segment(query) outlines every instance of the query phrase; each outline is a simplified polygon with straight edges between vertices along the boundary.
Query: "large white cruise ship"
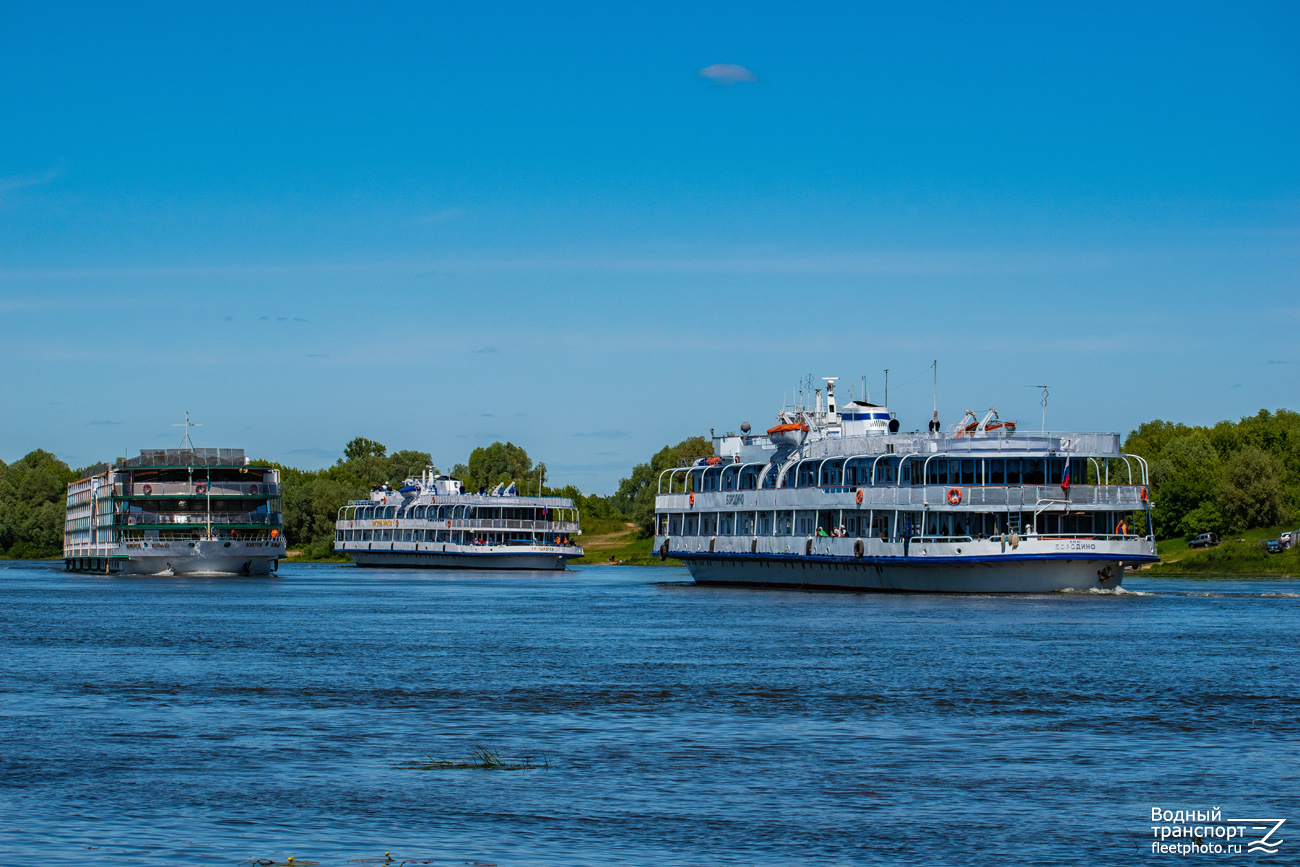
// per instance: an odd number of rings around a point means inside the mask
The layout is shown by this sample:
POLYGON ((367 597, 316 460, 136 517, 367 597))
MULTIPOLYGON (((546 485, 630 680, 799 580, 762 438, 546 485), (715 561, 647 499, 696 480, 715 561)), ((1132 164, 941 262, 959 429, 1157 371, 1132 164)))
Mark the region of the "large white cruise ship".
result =
POLYGON ((397 490, 384 485, 374 490, 369 500, 353 501, 339 511, 333 550, 349 554, 359 566, 407 566, 429 568, 564 570, 569 559, 581 557, 579 513, 570 498, 518 495, 514 485, 498 485, 492 492, 465 493, 459 480, 426 472, 418 479, 409 479, 397 490))
POLYGON ((697 583, 867 590, 1002 593, 1119 588, 1125 567, 1156 561, 1147 464, 1141 457, 1121 453, 1119 434, 1087 432, 1017 432, 1015 423, 999 421, 995 408, 980 416, 969 410, 961 422, 944 431, 936 413, 926 432, 903 433, 889 408, 858 400, 837 408, 834 391, 836 378, 826 378, 826 394, 816 388, 813 407, 787 406, 765 435, 751 434, 748 422, 736 433, 713 436, 714 454, 662 472, 657 483, 655 546, 661 557, 683 559, 697 583))
POLYGON ((112 574, 228 574, 263 575, 276 571, 284 552, 279 475, 275 468, 251 463, 240 449, 194 448, 187 443, 180 449, 143 449, 138 457, 118 461, 114 467, 103 463, 68 485, 64 538, 64 560, 66 570, 112 574))

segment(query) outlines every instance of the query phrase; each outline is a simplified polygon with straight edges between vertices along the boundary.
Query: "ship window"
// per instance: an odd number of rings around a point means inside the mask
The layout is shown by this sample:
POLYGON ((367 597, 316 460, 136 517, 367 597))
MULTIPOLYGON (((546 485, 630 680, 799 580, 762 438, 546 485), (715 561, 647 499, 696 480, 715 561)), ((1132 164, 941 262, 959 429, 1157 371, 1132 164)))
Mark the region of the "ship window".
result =
POLYGON ((1062 459, 1051 459, 1049 462, 1049 475, 1048 484, 1060 484, 1062 477, 1062 459))
POLYGON ((975 462, 972 458, 960 461, 961 467, 961 484, 974 484, 976 480, 975 477, 975 462))
POLYGON ((809 536, 814 534, 816 527, 816 512, 812 511, 797 511, 795 521, 795 535, 809 536))
POLYGON ((757 527, 757 531, 756 535, 772 535, 774 527, 773 513, 769 511, 757 512, 757 518, 756 523, 757 527))
POLYGON ((684 519, 683 534, 689 536, 698 535, 699 531, 699 515, 688 513, 684 519))
POLYGON ((775 535, 791 535, 793 528, 793 512, 788 510, 776 512, 775 517, 776 522, 775 535))
POLYGON ((1022 475, 1023 483, 1027 485, 1045 485, 1044 459, 1039 459, 1026 459, 1022 461, 1022 475))
POLYGON ((728 512, 720 514, 718 525, 718 535, 733 535, 735 523, 735 514, 728 512))
POLYGON ((1017 485, 1021 484, 1021 461, 1018 459, 1006 459, 1006 468, 1007 484, 1012 485, 1017 485))
POLYGON ((395 517, 396 507, 394 506, 387 506, 384 511, 384 518, 391 518, 395 517))
POLYGON ((989 484, 1001 485, 1006 483, 1005 470, 1005 463, 1004 459, 994 459, 989 462, 990 466, 990 475, 989 484))
POLYGON ((718 513, 715 512, 701 513, 701 518, 700 535, 716 535, 718 524, 718 513))

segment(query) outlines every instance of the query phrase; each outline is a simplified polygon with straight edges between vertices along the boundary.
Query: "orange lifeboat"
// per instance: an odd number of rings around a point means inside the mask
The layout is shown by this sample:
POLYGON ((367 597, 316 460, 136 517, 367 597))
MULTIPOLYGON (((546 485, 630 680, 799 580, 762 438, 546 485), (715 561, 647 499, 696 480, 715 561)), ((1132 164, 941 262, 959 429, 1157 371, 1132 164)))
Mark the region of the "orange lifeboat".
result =
POLYGON ((780 424, 768 429, 767 433, 772 442, 778 446, 785 445, 796 447, 801 445, 809 430, 808 426, 800 422, 780 424))

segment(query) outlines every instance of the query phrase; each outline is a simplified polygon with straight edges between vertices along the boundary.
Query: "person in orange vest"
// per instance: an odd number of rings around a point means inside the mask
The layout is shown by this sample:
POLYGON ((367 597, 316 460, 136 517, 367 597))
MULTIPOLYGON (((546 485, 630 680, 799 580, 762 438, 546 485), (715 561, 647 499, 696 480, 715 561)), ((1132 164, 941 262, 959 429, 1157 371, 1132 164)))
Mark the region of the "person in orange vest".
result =
POLYGON ((1115 534, 1123 536, 1129 534, 1125 520, 1121 518, 1115 529, 1115 534))

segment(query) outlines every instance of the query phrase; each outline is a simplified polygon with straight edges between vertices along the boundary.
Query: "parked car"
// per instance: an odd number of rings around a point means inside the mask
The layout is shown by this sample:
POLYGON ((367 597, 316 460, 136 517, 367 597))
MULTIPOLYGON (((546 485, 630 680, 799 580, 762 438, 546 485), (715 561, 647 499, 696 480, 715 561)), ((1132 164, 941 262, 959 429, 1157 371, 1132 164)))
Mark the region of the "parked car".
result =
POLYGON ((1218 546, 1220 540, 1216 533, 1202 533, 1191 540, 1188 544, 1190 548, 1218 546))
POLYGON ((1268 553, 1273 554, 1282 553, 1284 549, 1281 543, 1276 539, 1265 540, 1264 545, 1268 553))

